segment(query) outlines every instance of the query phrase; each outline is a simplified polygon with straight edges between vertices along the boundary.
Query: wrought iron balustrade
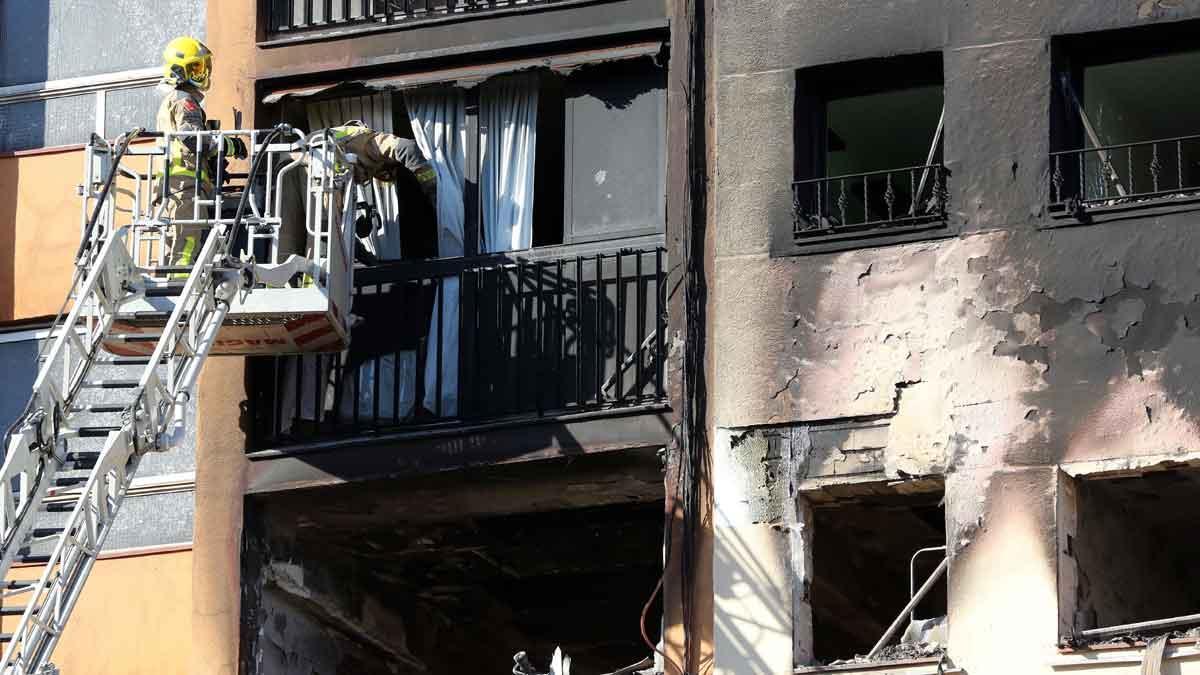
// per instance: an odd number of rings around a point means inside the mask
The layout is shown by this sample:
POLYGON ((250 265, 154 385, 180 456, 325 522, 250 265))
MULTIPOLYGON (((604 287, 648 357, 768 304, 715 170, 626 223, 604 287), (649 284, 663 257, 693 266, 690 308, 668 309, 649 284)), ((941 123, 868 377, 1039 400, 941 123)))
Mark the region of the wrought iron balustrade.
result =
POLYGON ((260 0, 267 3, 268 33, 272 36, 308 31, 418 22, 432 19, 480 14, 506 9, 539 7, 554 4, 564 0, 260 0))
POLYGON ((559 259, 515 262, 498 257, 399 264, 356 272, 352 313, 361 319, 353 328, 350 351, 338 354, 258 358, 252 366, 255 448, 383 432, 624 408, 665 401, 665 249, 647 249, 559 259))
POLYGON ((926 229, 944 224, 946 219, 948 171, 941 164, 934 164, 798 181, 793 184, 794 237, 798 244, 813 240, 833 239, 926 229))
POLYGON ((1164 139, 1056 152, 1050 153, 1050 210, 1081 214, 1089 209, 1187 197, 1200 197, 1200 134, 1164 139))

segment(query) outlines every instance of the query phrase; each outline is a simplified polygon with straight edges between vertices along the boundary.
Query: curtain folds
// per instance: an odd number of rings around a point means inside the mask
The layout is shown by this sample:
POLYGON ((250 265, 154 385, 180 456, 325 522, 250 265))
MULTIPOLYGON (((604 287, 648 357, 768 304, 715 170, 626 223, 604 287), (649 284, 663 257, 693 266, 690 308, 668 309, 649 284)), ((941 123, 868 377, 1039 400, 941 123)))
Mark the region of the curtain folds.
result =
POLYGON ((532 230, 538 103, 538 76, 533 72, 493 78, 481 86, 480 111, 482 163, 480 185, 482 200, 483 252, 497 252, 528 249, 532 246, 532 230))
MULTIPOLYGON (((451 88, 434 88, 406 92, 404 96, 415 139, 421 151, 430 161, 437 175, 438 256, 443 258, 464 255, 464 213, 463 187, 466 159, 465 103, 462 90, 451 88)), ((459 286, 457 276, 440 279, 430 323, 427 355, 424 371, 424 408, 441 416, 454 416, 458 411, 459 286), (441 354, 441 372, 439 377, 438 367, 439 349, 441 354)))

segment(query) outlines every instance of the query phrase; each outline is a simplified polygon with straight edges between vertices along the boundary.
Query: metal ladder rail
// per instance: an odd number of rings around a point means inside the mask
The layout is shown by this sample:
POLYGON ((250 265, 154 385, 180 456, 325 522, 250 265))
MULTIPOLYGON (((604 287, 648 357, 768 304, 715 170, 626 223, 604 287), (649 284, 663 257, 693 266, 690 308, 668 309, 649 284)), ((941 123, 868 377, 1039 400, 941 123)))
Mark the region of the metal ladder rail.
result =
POLYGON ((26 417, 24 423, 10 439, 0 474, 0 575, 6 575, 33 524, 33 516, 66 454, 57 446, 72 437, 71 417, 80 388, 85 381, 101 342, 110 330, 120 298, 108 297, 109 289, 122 287, 112 268, 129 261, 118 235, 106 240, 94 260, 91 272, 73 290, 75 304, 65 319, 52 329, 53 344, 40 368, 33 390, 34 405, 44 412, 26 417))
POLYGON ((227 312, 230 300, 242 285, 238 270, 213 269, 218 254, 225 242, 224 226, 212 231, 186 284, 181 302, 177 305, 139 382, 137 399, 121 429, 110 433, 99 460, 91 473, 40 579, 30 587, 30 600, 0 663, 0 672, 9 675, 30 675, 47 663, 110 530, 144 451, 167 451, 180 439, 184 424, 183 407, 227 312), (168 358, 168 378, 160 379, 156 366, 168 358))

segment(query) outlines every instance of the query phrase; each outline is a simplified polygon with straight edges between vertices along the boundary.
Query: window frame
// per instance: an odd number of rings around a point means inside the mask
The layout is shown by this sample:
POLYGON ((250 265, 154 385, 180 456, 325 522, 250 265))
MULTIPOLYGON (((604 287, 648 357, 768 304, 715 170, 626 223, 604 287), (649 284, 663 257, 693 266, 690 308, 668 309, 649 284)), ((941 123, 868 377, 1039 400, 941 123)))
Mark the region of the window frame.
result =
MULTIPOLYGON (((930 85, 942 86, 945 106, 943 53, 936 51, 815 66, 796 71, 796 82, 793 106, 793 174, 789 185, 792 218, 785 222, 775 222, 772 227, 771 256, 816 254, 946 238, 958 234, 946 206, 942 218, 933 217, 929 222, 910 226, 890 226, 887 222, 869 228, 800 237, 795 234, 800 208, 796 184, 825 178, 828 135, 826 113, 829 102, 839 98, 889 92, 930 85)), ((898 166, 888 171, 899 171, 907 168, 898 166)), ((941 169, 949 176, 943 160, 941 169)), ((941 142, 944 148, 944 129, 941 142)))

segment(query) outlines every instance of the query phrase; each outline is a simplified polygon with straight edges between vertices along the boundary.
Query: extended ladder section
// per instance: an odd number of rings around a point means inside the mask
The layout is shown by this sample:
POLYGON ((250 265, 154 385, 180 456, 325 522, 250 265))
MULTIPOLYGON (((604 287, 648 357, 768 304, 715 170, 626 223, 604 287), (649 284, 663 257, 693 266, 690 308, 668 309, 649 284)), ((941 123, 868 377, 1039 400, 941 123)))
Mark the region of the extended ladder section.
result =
MULTIPOLYGON (((191 136, 223 148, 225 137, 240 135, 251 149, 249 174, 222 176, 215 184, 235 183, 213 192, 194 188, 192 214, 176 213, 176 219, 211 227, 191 265, 184 270, 168 261, 166 243, 172 223, 163 216, 164 191, 167 149, 177 136, 133 133, 111 145, 95 138, 87 153, 84 232, 69 297, 50 331, 29 404, 9 431, 0 478, 0 573, 5 576, 0 616, 19 617, 13 630, 0 636, 6 642, 0 675, 43 673, 115 520, 143 455, 174 449, 188 433, 187 405, 205 358, 215 352, 223 327, 242 318, 251 326, 348 316, 348 307, 338 293, 350 285, 354 205, 341 198, 353 182, 334 146, 324 134, 308 140, 290 128, 271 131, 198 132, 191 136), (301 253, 278 263, 281 230, 304 227, 301 253), (116 334, 134 323, 149 346, 144 355, 114 355, 131 343, 116 334), (281 186, 298 185, 299 223, 280 216, 281 186), (157 137, 156 143, 133 144, 139 136, 157 137), (277 312, 264 314, 255 308, 275 304, 277 312), (123 379, 112 375, 132 370, 138 377, 123 379), (144 172, 131 168, 130 162, 145 162, 144 172), (253 296, 265 297, 261 306, 248 301, 253 296), (27 572, 25 580, 8 576, 27 572), (254 262, 259 249, 265 262, 254 262)), ((275 354, 305 351, 289 342, 275 345, 275 354)), ((340 319, 333 331, 343 337, 348 329, 340 319)), ((333 340, 327 347, 340 348, 345 340, 333 340)))

